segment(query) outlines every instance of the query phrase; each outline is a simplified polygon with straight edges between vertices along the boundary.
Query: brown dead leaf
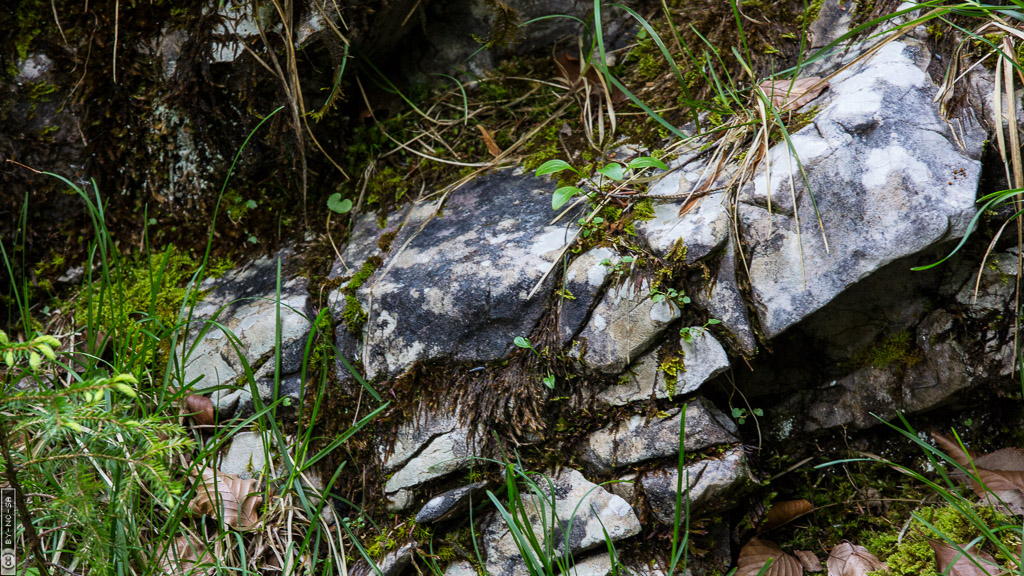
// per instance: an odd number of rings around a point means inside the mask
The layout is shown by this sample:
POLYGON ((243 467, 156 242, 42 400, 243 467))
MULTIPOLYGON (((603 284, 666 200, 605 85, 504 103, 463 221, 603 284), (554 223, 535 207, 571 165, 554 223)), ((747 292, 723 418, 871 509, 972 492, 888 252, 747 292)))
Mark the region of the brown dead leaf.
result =
POLYGON ((748 542, 741 550, 737 563, 737 570, 734 576, 757 576, 768 561, 772 561, 770 566, 766 569, 762 576, 802 576, 803 568, 797 558, 784 552, 775 544, 766 540, 761 540, 755 537, 748 542))
POLYGON ((791 80, 771 80, 760 83, 759 87, 771 101, 772 105, 781 112, 795 110, 815 99, 818 95, 828 87, 828 82, 820 77, 808 77, 791 80))
POLYGON ((812 503, 805 499, 774 502, 771 506, 764 518, 759 527, 759 532, 772 529, 787 523, 812 511, 814 507, 812 503))
MULTIPOLYGON (((196 564, 213 564, 214 560, 207 547, 197 538, 186 535, 175 537, 170 544, 160 548, 156 556, 160 570, 165 574, 173 576, 181 574, 186 574, 193 570, 196 564)), ((211 573, 216 569, 210 568, 206 573, 211 573)))
POLYGON ((203 426, 211 426, 215 424, 214 406, 212 400, 204 396, 191 394, 185 398, 186 411, 191 414, 192 419, 195 424, 203 426))
POLYGON ((480 131, 486 147, 491 155, 495 157, 501 155, 502 151, 495 141, 492 135, 482 124, 478 124, 477 126, 480 131))
POLYGON ((1001 449, 986 455, 980 455, 963 449, 958 442, 936 432, 932 432, 936 445, 949 455, 953 460, 968 470, 975 470, 980 483, 972 480, 972 487, 976 494, 994 504, 999 504, 999 500, 1005 502, 1009 511, 1015 514, 1024 513, 1024 451, 1016 448, 1001 449))
POLYGON ((820 572, 824 569, 818 557, 813 552, 806 550, 795 550, 794 554, 800 562, 804 569, 809 572, 820 572))
POLYGON ((869 551, 865 547, 847 542, 843 542, 833 548, 827 561, 828 576, 864 576, 870 572, 881 570, 888 571, 888 567, 869 551))
POLYGON ((991 555, 979 551, 974 547, 966 549, 962 552, 942 541, 927 539, 935 554, 937 570, 941 573, 951 576, 995 576, 1003 572, 1002 567, 997 564, 991 555))
POLYGON ((206 467, 203 471, 201 480, 191 505, 192 512, 200 515, 217 516, 221 512, 221 520, 227 525, 243 531, 250 528, 258 522, 257 509, 264 499, 256 493, 258 481, 254 479, 244 480, 233 474, 223 474, 206 467), (217 504, 219 498, 219 511, 217 504))
MULTIPOLYGON (((604 91, 599 70, 594 66, 589 66, 581 79, 581 67, 579 58, 567 53, 562 53, 554 56, 555 63, 560 72, 560 76, 566 81, 570 88, 574 90, 580 88, 585 80, 595 91, 603 96, 604 91)), ((624 93, 612 85, 611 90, 611 104, 619 104, 627 99, 624 93)))

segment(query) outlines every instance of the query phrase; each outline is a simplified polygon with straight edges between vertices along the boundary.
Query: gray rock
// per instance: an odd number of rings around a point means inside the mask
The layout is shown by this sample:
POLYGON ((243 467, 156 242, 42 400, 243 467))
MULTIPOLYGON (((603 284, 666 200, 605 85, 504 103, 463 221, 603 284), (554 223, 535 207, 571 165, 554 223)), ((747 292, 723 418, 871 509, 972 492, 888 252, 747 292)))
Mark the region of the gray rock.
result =
POLYGON ((657 196, 690 194, 699 183, 703 168, 697 165, 694 170, 681 169, 668 174, 649 189, 648 194, 653 197, 654 219, 638 222, 635 226, 638 236, 645 241, 654 253, 663 258, 681 259, 689 264, 699 261, 723 246, 729 234, 729 215, 723 203, 722 194, 696 196, 688 201, 698 203, 681 216, 680 210, 687 205, 688 199, 657 200, 657 196))
MULTIPOLYGON (((610 425, 590 435, 582 456, 583 460, 596 466, 603 471, 655 459, 678 455, 681 418, 681 409, 677 408, 668 411, 668 416, 648 419, 641 415, 636 415, 623 422, 610 425)), ((684 449, 689 452, 698 451, 713 446, 738 442, 736 425, 711 404, 701 397, 687 404, 685 418, 684 449)))
POLYGON ((431 523, 450 519, 454 516, 466 510, 474 498, 478 503, 488 483, 484 481, 479 481, 465 486, 450 490, 434 497, 426 503, 416 515, 415 520, 419 524, 431 523))
POLYGON ((689 394, 698 390, 703 383, 723 372, 730 366, 728 358, 723 348, 709 331, 691 327, 697 335, 690 343, 680 338, 680 347, 683 357, 684 369, 676 372, 674 384, 666 381, 666 374, 659 369, 658 354, 656 350, 645 354, 626 371, 618 384, 609 387, 598 394, 598 399, 613 405, 620 405, 657 398, 668 398, 673 396, 689 394))
MULTIPOLYGON (((396 234, 400 228, 408 211, 408 206, 393 212, 388 216, 384 227, 379 226, 377 214, 371 213, 364 213, 356 216, 347 243, 341 252, 341 258, 336 258, 328 277, 332 279, 349 277, 358 272, 370 256, 384 256, 380 250, 379 243, 384 234, 396 234)), ((334 291, 330 298, 330 302, 338 302, 339 298, 338 291, 334 291)))
POLYGON ((580 560, 574 562, 567 576, 607 576, 613 569, 611 558, 606 551, 590 555, 580 560))
MULTIPOLYGON (((311 327, 311 311, 306 278, 287 276, 291 258, 290 252, 284 251, 274 258, 261 258, 218 279, 208 279, 201 285, 207 296, 195 308, 184 343, 177 350, 172 361, 179 366, 184 352, 184 383, 195 385, 196 392, 223 385, 230 388, 214 391, 211 396, 222 418, 251 412, 252 400, 249 386, 243 382, 244 368, 231 339, 222 329, 209 323, 213 320, 222 325, 237 338, 240 350, 253 370, 262 400, 266 403, 273 400, 274 354, 277 306, 275 299, 277 276, 277 257, 281 258, 285 276, 282 280, 280 309, 281 359, 280 373, 285 377, 300 371, 305 343, 311 327)), ((286 385, 297 399, 296 381, 286 385)))
MULTIPOLYGON (((634 536, 640 532, 639 521, 632 509, 623 499, 610 493, 588 481, 577 471, 567 469, 555 476, 549 476, 552 486, 543 478, 534 478, 543 491, 542 497, 535 494, 522 494, 523 505, 528 512, 528 520, 538 541, 544 542, 545 534, 552 537, 551 545, 557 554, 564 554, 567 540, 569 552, 575 555, 605 544, 604 530, 613 542, 634 536), (557 519, 557 526, 542 525, 542 515, 551 523, 551 487, 555 496, 554 514, 557 519)), ((494 576, 525 576, 530 574, 505 521, 495 512, 486 523, 483 534, 487 571, 494 576)))
POLYGON ((239 432, 234 435, 226 452, 219 462, 218 468, 222 473, 235 474, 244 479, 249 479, 263 472, 266 462, 265 454, 271 445, 269 439, 266 435, 255 432, 239 432))
POLYGON ((449 564, 445 569, 444 576, 478 576, 477 570, 470 562, 463 560, 458 560, 449 564))
POLYGON ((1016 252, 1004 252, 991 255, 980 269, 980 280, 977 273, 969 275, 969 279, 955 295, 956 301, 965 306, 971 308, 973 314, 986 314, 1006 312, 1007 303, 1011 302, 1015 289, 1018 266, 1018 256, 1016 252))
POLYGON ((375 563, 375 567, 368 564, 365 559, 359 560, 351 571, 352 576, 399 576, 411 563, 417 547, 417 542, 407 542, 397 549, 386 554, 380 561, 375 563))
POLYGON ((571 296, 559 300, 559 332, 563 346, 575 336, 577 331, 586 321, 592 305, 612 270, 612 266, 619 260, 619 256, 609 248, 599 247, 590 250, 575 259, 567 268, 564 279, 565 288, 571 296), (610 264, 601 264, 606 261, 610 264))
POLYGON ((746 298, 741 291, 738 273, 740 268, 733 238, 727 238, 725 250, 718 261, 714 280, 709 287, 699 290, 694 296, 694 300, 707 310, 709 317, 720 320, 719 327, 725 331, 729 337, 727 341, 737 351, 747 357, 753 356, 757 349, 757 340, 747 310, 746 298))
POLYGON ((829 249, 825 247, 810 197, 795 161, 784 144, 772 147, 770 183, 763 170, 741 193, 739 211, 744 238, 748 245, 750 280, 764 333, 771 339, 830 301, 845 289, 894 260, 962 235, 973 212, 980 165, 978 160, 985 134, 977 125, 965 126, 966 152, 958 148, 947 124, 939 117, 932 102, 936 89, 925 70, 931 57, 923 44, 907 38, 885 45, 871 57, 836 76, 820 101, 823 107, 809 126, 790 136, 822 218, 829 249), (798 202, 795 208, 790 191, 791 172, 798 202), (801 225, 801 236, 797 236, 796 213, 801 225), (766 204, 771 197, 771 218, 766 204))
POLYGON ((649 283, 646 279, 635 283, 630 279, 622 284, 609 288, 591 315, 590 320, 578 338, 586 341, 586 350, 582 359, 585 365, 598 372, 609 374, 619 373, 632 361, 638 358, 665 329, 680 316, 680 311, 674 303, 668 300, 656 303, 651 300, 649 283))
POLYGON ((1007 374, 1012 364, 1012 353, 996 350, 989 352, 997 367, 990 370, 988 365, 971 362, 961 343, 953 338, 953 318, 947 311, 937 310, 926 317, 917 328, 916 340, 907 355, 914 354, 913 360, 896 362, 891 366, 864 366, 841 378, 816 389, 798 392, 780 406, 773 432, 782 438, 797 430, 810 432, 842 426, 851 428, 864 429, 895 418, 898 412, 913 414, 930 410, 942 405, 977 380, 999 372, 999 364, 1005 367, 1007 374))
POLYGON ((397 432, 394 448, 390 455, 381 450, 385 471, 394 471, 384 487, 390 510, 402 510, 413 504, 411 490, 423 483, 467 467, 477 453, 479 444, 478 438, 470 436, 468 428, 460 425, 456 415, 423 412, 412 422, 403 424, 397 432))
MULTIPOLYGON (((736 499, 750 483, 748 464, 742 448, 733 448, 719 458, 703 460, 686 466, 683 471, 684 487, 688 486, 689 490, 683 500, 685 506, 689 497, 688 508, 690 514, 730 508, 737 503, 736 499)), ((675 467, 667 467, 647 474, 641 479, 641 485, 654 515, 660 522, 672 525, 675 517, 679 470, 675 467)), ((680 518, 685 518, 686 510, 682 510, 680 518)))
POLYGON ((390 256, 360 296, 369 306, 364 363, 369 376, 400 374, 415 362, 442 359, 458 362, 483 362, 502 358, 512 351, 514 337, 529 334, 542 314, 556 274, 548 274, 543 290, 528 298, 535 285, 553 268, 574 230, 548 224, 554 215, 550 206, 551 182, 503 171, 474 181, 453 192, 444 205, 442 217, 430 219, 436 205, 417 207, 395 242, 390 256))

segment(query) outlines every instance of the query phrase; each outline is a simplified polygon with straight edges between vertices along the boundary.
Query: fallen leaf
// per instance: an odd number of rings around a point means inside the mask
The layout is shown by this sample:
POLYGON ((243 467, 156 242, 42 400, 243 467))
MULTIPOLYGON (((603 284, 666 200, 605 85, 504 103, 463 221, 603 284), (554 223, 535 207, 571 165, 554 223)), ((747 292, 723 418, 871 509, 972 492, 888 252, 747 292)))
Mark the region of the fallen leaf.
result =
POLYGON ((888 567, 864 547, 847 542, 843 542, 833 548, 827 561, 828 576, 864 576, 870 572, 881 570, 888 571, 888 567))
POLYGON ((797 550, 793 553, 798 559, 805 570, 809 572, 820 572, 824 569, 818 557, 813 552, 805 550, 797 550))
POLYGON ((812 503, 805 499, 774 502, 769 509, 759 527, 759 531, 765 531, 785 524, 812 511, 814 507, 812 503))
POLYGON ((965 451, 956 441, 932 431, 936 445, 949 455, 953 460, 966 469, 975 471, 980 482, 972 480, 972 487, 977 495, 997 505, 999 499, 1006 503, 1009 510, 1016 514, 1024 513, 1024 451, 1014 448, 1001 449, 986 455, 978 455, 971 451, 965 451))
POLYGON ((927 539, 935 554, 937 570, 941 573, 951 576, 995 576, 1003 572, 1002 567, 997 564, 992 556, 986 553, 977 551, 975 547, 967 548, 962 552, 942 541, 927 539))
POLYGON ((216 472, 209 468, 203 470, 201 483, 196 490, 196 495, 191 503, 191 510, 196 514, 212 516, 218 516, 218 512, 224 524, 244 531, 254 526, 258 520, 256 511, 262 502, 262 497, 255 493, 258 483, 256 479, 243 480, 237 475, 216 472), (220 507, 216 506, 219 500, 220 507))
MULTIPOLYGON (((197 564, 214 564, 214 559, 210 554, 208 548, 197 538, 187 535, 177 537, 169 544, 159 548, 156 556, 159 567, 163 573, 173 576, 181 574, 186 574, 193 570, 197 564)), ((215 569, 211 567, 206 573, 212 573, 215 569)))
POLYGON ((501 155, 502 151, 495 141, 491 134, 482 124, 478 124, 477 126, 481 133, 486 147, 491 155, 495 157, 501 155))
POLYGON ((185 399, 186 409, 191 415, 192 420, 198 425, 207 426, 215 425, 214 404, 207 396, 194 395, 188 395, 185 399))
POLYGON ((772 105, 780 111, 789 111, 797 109, 813 100, 828 87, 828 82, 819 77, 808 77, 791 80, 771 80, 760 83, 759 87, 771 101, 772 105))
POLYGON ((734 576, 796 576, 800 576, 804 573, 801 564, 794 556, 784 553, 777 545, 769 541, 753 538, 741 549, 737 563, 737 570, 734 576), (772 560, 770 565, 762 574, 762 570, 768 561, 772 560))

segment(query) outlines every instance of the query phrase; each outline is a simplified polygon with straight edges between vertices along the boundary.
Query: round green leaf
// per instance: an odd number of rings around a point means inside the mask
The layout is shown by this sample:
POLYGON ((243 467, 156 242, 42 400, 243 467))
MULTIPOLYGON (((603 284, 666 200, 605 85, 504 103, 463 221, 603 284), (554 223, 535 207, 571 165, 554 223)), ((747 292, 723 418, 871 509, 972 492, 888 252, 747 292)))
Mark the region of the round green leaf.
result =
POLYGON ((342 200, 340 193, 334 193, 327 199, 327 207, 336 213, 342 214, 347 213, 351 210, 353 204, 350 199, 346 199, 342 200))
POLYGON ((518 347, 526 349, 533 348, 530 342, 526 337, 519 336, 514 339, 514 344, 518 347))
POLYGON ((598 172, 615 181, 622 181, 624 178, 624 170, 621 164, 613 162, 598 169, 598 172))

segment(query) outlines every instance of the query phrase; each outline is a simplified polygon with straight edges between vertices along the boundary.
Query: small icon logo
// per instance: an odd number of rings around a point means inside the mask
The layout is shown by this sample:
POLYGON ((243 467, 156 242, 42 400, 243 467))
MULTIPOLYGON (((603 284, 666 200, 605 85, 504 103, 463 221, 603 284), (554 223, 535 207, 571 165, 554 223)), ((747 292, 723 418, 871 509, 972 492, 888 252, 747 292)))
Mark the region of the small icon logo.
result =
POLYGON ((7 575, 13 575, 16 567, 16 560, 12 550, 4 550, 0 555, 0 574, 7 575))

